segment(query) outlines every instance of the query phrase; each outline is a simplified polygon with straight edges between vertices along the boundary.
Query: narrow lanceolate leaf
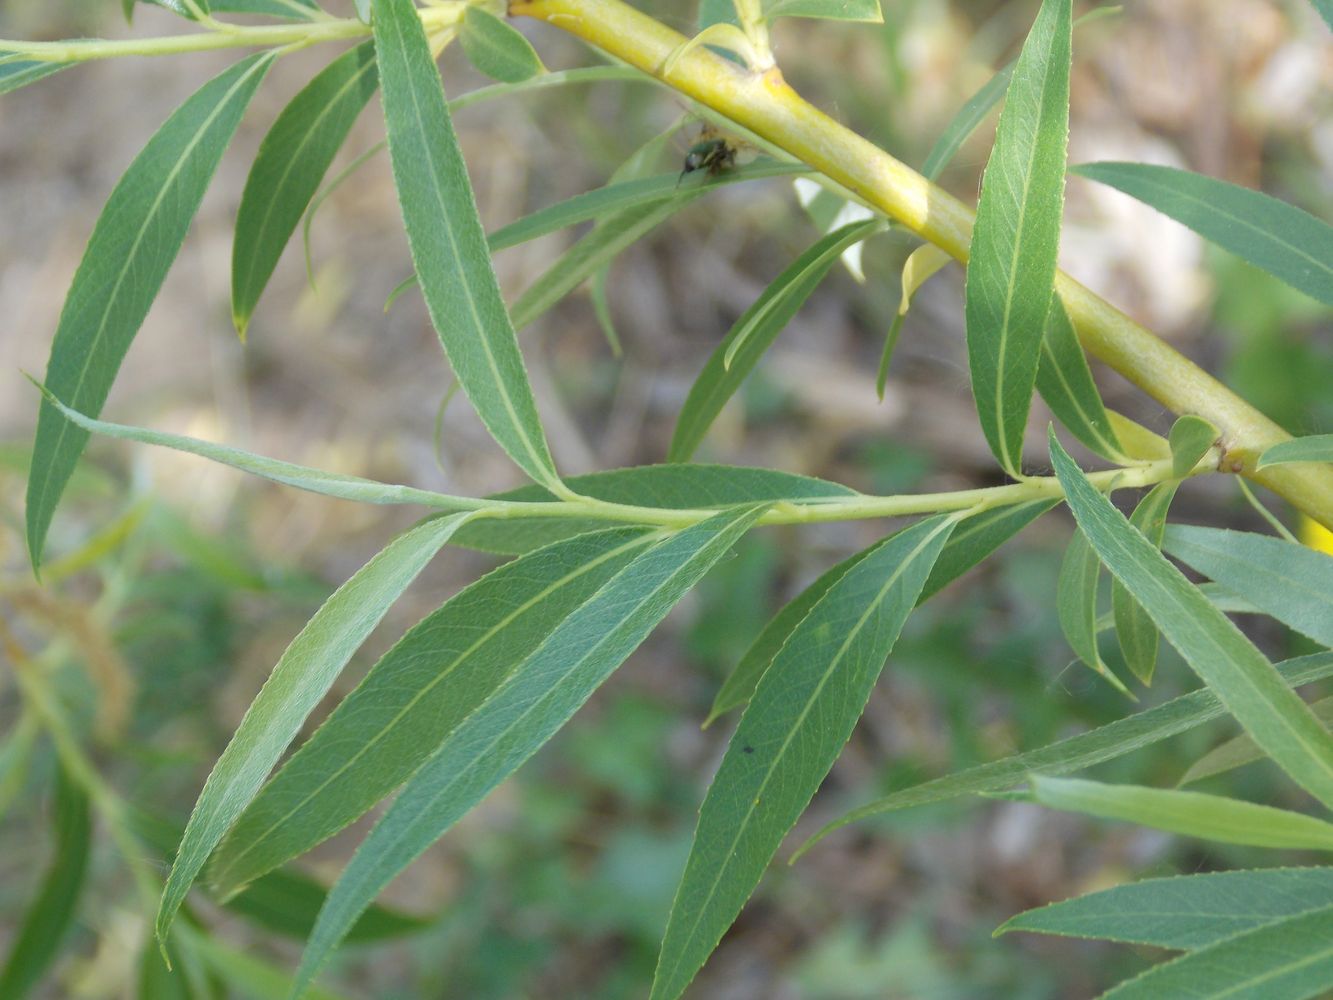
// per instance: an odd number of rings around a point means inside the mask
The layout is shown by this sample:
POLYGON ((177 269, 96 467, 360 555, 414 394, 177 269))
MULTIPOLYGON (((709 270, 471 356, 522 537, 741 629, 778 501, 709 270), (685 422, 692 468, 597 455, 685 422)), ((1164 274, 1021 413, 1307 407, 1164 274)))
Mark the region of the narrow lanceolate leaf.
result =
POLYGON ((1021 913, 996 930, 997 934, 1019 931, 1147 945, 1161 948, 1192 951, 1279 920, 1325 907, 1333 897, 1333 867, 1309 867, 1225 872, 1152 879, 1097 892, 1021 913))
POLYGON ((772 19, 779 17, 802 17, 879 23, 884 22, 879 0, 768 0, 762 5, 766 17, 772 19))
POLYGON ((358 915, 391 879, 543 745, 648 635, 682 596, 737 542, 768 506, 760 505, 732 509, 669 536, 635 558, 547 636, 545 642, 511 671, 502 684, 465 718, 411 780, 356 853, 331 894, 307 946, 297 977, 299 985, 307 984, 358 915))
POLYGON ((1052 298, 1063 206, 1068 126, 1072 20, 1070 0, 1045 0, 1015 67, 984 179, 971 246, 966 286, 966 325, 973 390, 984 435, 1003 468, 1012 475, 1021 474, 1022 442, 1041 354, 1043 334, 1052 298))
MULTIPOLYGON (((1183 786, 1222 774, 1262 759, 1265 755, 1248 735, 1241 735, 1220 745, 1195 762, 1180 779, 1178 785, 1183 786)), ((1327 727, 1333 727, 1333 697, 1311 703, 1311 709, 1319 720, 1327 727)))
POLYGON ((537 481, 558 487, 559 481, 544 436, 513 327, 501 297, 464 162, 444 99, 440 77, 413 0, 375 0, 373 22, 390 154, 413 260, 429 311, 461 387, 494 437, 521 468, 537 481))
POLYGON ((672 908, 652 991, 652 1000, 674 1000, 686 989, 758 883, 765 868, 831 768, 863 710, 871 690, 956 521, 939 516, 902 531, 871 552, 833 584, 792 633, 755 690, 702 807, 691 853, 672 908))
POLYGON ((224 898, 278 865, 305 852, 359 816, 405 781, 553 630, 652 541, 643 529, 621 528, 564 541, 510 562, 463 590, 407 633, 380 661, 307 742, 264 787, 221 844, 211 866, 209 880, 224 898))
MULTIPOLYGON (((1155 625, 1142 607, 1118 580, 1112 580, 1112 612, 1118 643, 1130 672, 1146 685, 1151 683, 1155 668, 1159 642, 1159 634, 1155 625)), ((1160 483, 1151 490, 1135 508, 1129 522, 1154 545, 1160 548, 1165 529, 1168 510, 1178 488, 1178 481, 1160 483)))
MULTIPOLYGON (((234 13, 257 14, 292 20, 314 20, 319 11, 313 0, 203 0, 196 0, 198 7, 206 13, 234 13)), ((169 9, 183 17, 193 20, 194 16, 183 0, 141 0, 169 9)), ((127 15, 136 0, 124 0, 127 15)))
POLYGON ((1227 589, 1292 628, 1326 646, 1333 646, 1333 556, 1293 542, 1257 534, 1174 524, 1167 529, 1163 545, 1168 553, 1227 589))
POLYGON ((9 1000, 21 1000, 36 986, 59 953, 66 934, 74 919, 88 863, 91 843, 91 823, 86 792, 75 784, 62 767, 57 770, 53 816, 54 834, 51 840, 52 852, 48 870, 14 937, 9 956, 0 974, 0 995, 9 1000))
POLYGON ((1333 738, 1296 695, 1288 689, 1273 666, 1251 642, 1138 531, 1095 489, 1051 434, 1050 441, 1053 462, 1070 507, 1104 564, 1141 604, 1166 637, 1255 740, 1294 780, 1326 805, 1333 807, 1333 738))
POLYGON ((1325 906, 1235 935, 1156 967, 1102 995, 1105 1000, 1158 1000, 1165 997, 1189 997, 1193 1000, 1304 1000, 1322 995, 1333 986, 1333 906, 1325 906))
POLYGON ((1051 808, 1081 813, 1101 818, 1129 822, 1194 838, 1273 849, 1333 851, 1333 824, 1299 813, 1208 794, 1033 775, 1030 783, 1033 801, 1051 808))
MULTIPOLYGON (((270 53, 246 58, 205 85, 165 122, 132 164, 111 195, 95 227, 65 303, 53 344, 44 384, 55 396, 78 411, 97 416, 123 359, 182 244, 194 214, 247 105, 275 57, 270 53)), ((28 545, 34 566, 39 565, 49 526, 59 499, 88 438, 88 432, 70 423, 45 401, 39 415, 26 507, 28 545)))
POLYGON ((276 266, 280 256, 355 121, 378 86, 373 42, 366 42, 338 58, 312 80, 281 113, 261 145, 245 187, 237 217, 232 260, 232 310, 236 328, 243 336, 257 303, 276 266))
POLYGON ((1101 569, 1100 560, 1081 530, 1076 529, 1066 550, 1058 579, 1056 600, 1058 619, 1065 638, 1080 661, 1121 691, 1125 690, 1122 684, 1105 664, 1100 655, 1097 636, 1097 602, 1101 569))
POLYGON ((382 483, 364 478, 327 472, 257 455, 207 441, 89 418, 64 405, 48 393, 45 399, 66 418, 85 431, 196 455, 264 479, 323 495, 365 503, 388 504, 417 504, 449 510, 471 510, 483 505, 479 501, 440 494, 407 486, 382 483))
MULTIPOLYGON (((857 495, 851 488, 824 480, 774 470, 716 465, 668 464, 605 471, 572 478, 566 484, 580 495, 617 504, 679 510, 715 509, 731 505, 783 500, 812 503, 857 495)), ((606 522, 589 518, 482 518, 463 526, 452 543, 504 555, 520 554, 568 537, 607 528, 606 522)), ((528 502, 550 502, 558 499, 544 488, 534 485, 495 495, 492 500, 528 502)))
POLYGON ((1269 448, 1261 454, 1256 465, 1258 469, 1281 464, 1315 462, 1333 463, 1333 434, 1304 437, 1280 443, 1269 448))
MULTIPOLYGON (((1162 741, 1224 716, 1226 711, 1213 691, 1204 689, 1179 697, 1160 706, 1056 743, 902 789, 851 812, 825 827, 802 847, 797 857, 834 830, 870 816, 949 800, 966 795, 988 794, 1012 788, 1035 772, 1053 775, 1065 774, 1117 758, 1162 741)), ((1333 675, 1333 653, 1322 653, 1287 661, 1277 666, 1285 684, 1296 687, 1333 675)))
POLYGON ((693 386, 679 417, 668 455, 670 462, 688 461, 723 408, 778 335, 822 281, 847 247, 862 241, 883 225, 877 220, 868 220, 845 226, 821 238, 776 278, 737 322, 709 359, 693 386))
POLYGON ((1073 166, 1074 174, 1114 187, 1182 223, 1214 243, 1320 301, 1333 306, 1333 227, 1304 211, 1268 195, 1202 175, 1168 167, 1137 163, 1106 162, 1073 166))
POLYGON ((945 127, 929 153, 922 169, 923 175, 932 180, 937 179, 939 175, 952 160, 958 151, 1007 91, 1015 65, 1010 63, 999 71, 965 103, 945 127))
POLYGON ((882 350, 876 378, 876 390, 880 401, 884 399, 891 360, 913 297, 920 286, 952 260, 946 253, 928 242, 917 248, 905 261, 902 272, 900 301, 882 350))
MULTIPOLYGON (((74 64, 28 60, 17 58, 8 61, 0 62, 0 96, 45 78, 74 64)), ((0 59, 12 54, 0 48, 0 59)))
POLYGON ((466 8, 460 35, 460 42, 467 57, 479 71, 496 80, 509 83, 518 83, 545 72, 545 68, 532 46, 524 36, 509 24, 479 6, 471 5, 466 8))
POLYGON ((1116 462, 1126 461, 1077 336, 1059 297, 1052 296, 1050 312, 1042 341, 1042 351, 1036 379, 1036 388, 1059 421, 1081 442, 1096 454, 1116 462))
POLYGON ((1175 421, 1169 433, 1169 442, 1171 450, 1173 474, 1178 477, 1187 476, 1218 440, 1220 433, 1216 427, 1203 418, 1192 415, 1185 415, 1175 421))
POLYGON ((157 935, 164 940, 176 913, 206 859, 255 794, 287 745, 355 652, 400 595, 469 515, 465 513, 426 520, 390 543, 329 598, 288 647, 246 713, 233 738, 213 768, 191 816, 166 885, 157 918, 157 935))
MULTIPOLYGON (((759 679, 797 626, 838 580, 875 548, 854 555, 830 569, 781 610, 767 625, 739 662, 718 693, 705 725, 749 700, 759 679)), ((1030 523, 1054 506, 1055 501, 1034 501, 988 511, 965 520, 955 529, 937 559, 918 599, 922 603, 989 556, 1030 523)))

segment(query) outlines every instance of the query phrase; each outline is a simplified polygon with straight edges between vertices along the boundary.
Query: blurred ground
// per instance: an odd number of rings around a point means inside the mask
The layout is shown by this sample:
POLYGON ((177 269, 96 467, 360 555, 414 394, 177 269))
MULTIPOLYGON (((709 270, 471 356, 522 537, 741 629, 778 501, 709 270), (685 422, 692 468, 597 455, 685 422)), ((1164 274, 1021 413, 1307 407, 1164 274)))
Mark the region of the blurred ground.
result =
MULTIPOLYGON (((328 982, 362 997, 630 997, 642 995, 697 807, 730 730, 698 728, 718 682, 782 600, 886 526, 861 524, 761 533, 690 598, 553 745, 416 865, 390 894, 401 907, 442 915, 436 928, 406 944, 349 954, 328 982)), ((109 419, 216 439, 304 464, 474 495, 520 482, 461 399, 448 406, 437 453, 432 431, 449 375, 418 295, 382 305, 410 268, 386 158, 375 159, 327 203, 313 227, 314 291, 307 286, 299 246, 289 249, 242 347, 229 325, 231 223, 250 159, 274 115, 329 54, 315 50, 282 61, 254 103, 105 410, 109 419)), ((1210 867, 1244 855, 1190 854, 1168 839, 1000 803, 910 813, 835 837, 793 869, 776 866, 691 993, 699 998, 1085 998, 1154 957, 1070 942, 988 937, 1015 911, 1138 874, 1210 867)), ((58 516, 52 546, 67 552, 140 495, 154 498, 122 617, 106 623, 137 693, 129 729, 102 744, 108 771, 123 792, 178 820, 269 667, 325 589, 343 580, 411 517, 267 487, 185 457, 95 442, 89 454, 113 484, 58 516), (211 543, 237 563, 223 572, 211 543)), ((1180 165, 1271 192, 1326 218, 1333 214, 1333 48, 1327 30, 1306 2, 1187 0, 1171 4, 1129 3, 1124 15, 1078 30, 1071 158, 1144 160, 1180 165)), ((946 490, 995 481, 968 395, 959 272, 948 269, 915 300, 882 405, 874 393, 875 368, 909 243, 886 240, 869 249, 864 287, 838 272, 800 314, 710 437, 701 458, 819 475, 878 492, 946 490)), ((776 273, 816 236, 783 182, 733 186, 690 209, 614 265, 609 292, 625 356, 611 356, 585 294, 575 294, 524 335, 525 352, 559 466, 568 473, 661 461, 677 408, 711 348, 776 273)), ((1055 517, 914 618, 847 752, 798 834, 891 786, 1026 747, 1125 712, 1126 704, 1069 663, 1053 614, 1055 572, 1068 529, 1055 517)), ((89 64, 0 100, 0 442, 28 446, 37 401, 19 371, 42 372, 64 294, 103 199, 151 132, 227 55, 89 64)), ((1333 431, 1333 331, 1328 313, 1122 196, 1073 178, 1062 252, 1067 269, 1217 373, 1295 432, 1333 431)), ((797 89, 914 165, 955 110, 1015 49, 1035 4, 906 0, 886 4, 886 28, 782 23, 776 35, 782 68, 797 89)), ((648 87, 601 85, 461 111, 458 124, 488 228, 601 183, 630 152, 681 114, 682 105, 648 87)), ((118 897, 114 854, 97 864, 105 879, 51 996, 121 997, 141 915, 118 897)), ((0 37, 128 35, 112 0, 4 0, 0 37)), ((400 604, 340 691, 404 628, 491 564, 483 556, 449 550, 400 604)), ((42 855, 35 793, 0 826, 0 914, 18 912, 42 855)), ((1226 483, 1184 489, 1177 509, 1189 519, 1256 526, 1226 483)), ((573 239, 565 233, 499 255, 502 286, 516 295, 573 239)), ((1172 781, 1204 734, 1109 772, 1128 781, 1172 781)), ((943 181, 972 201, 990 138, 983 128, 943 181)), ((1168 417, 1114 376, 1104 378, 1107 401, 1161 430, 1168 417)), ((552 69, 594 61, 559 33, 536 26, 530 35, 552 69)), ((295 953, 230 918, 221 922, 228 940, 290 960, 295 953)), ((313 854, 310 869, 331 880, 356 841, 343 836, 313 854)), ((22 492, 19 460, 4 469, 5 531, 16 527, 22 492)), ((382 137, 374 106, 356 127, 342 164, 382 137)), ((451 94, 481 83, 453 49, 442 60, 451 94)), ((169 13, 140 7, 134 33, 179 31, 169 13)), ((1190 685, 1179 662, 1167 659, 1153 701, 1190 685)), ((1276 794, 1253 768, 1236 780, 1261 801, 1276 794)), ((0 550, 15 576, 24 566, 16 530, 0 550)), ((1259 636, 1275 655, 1301 651, 1282 635, 1259 636)), ((0 679, 0 719, 12 718, 14 692, 0 679)), ((682 5, 662 2, 658 13, 685 28, 682 5)))

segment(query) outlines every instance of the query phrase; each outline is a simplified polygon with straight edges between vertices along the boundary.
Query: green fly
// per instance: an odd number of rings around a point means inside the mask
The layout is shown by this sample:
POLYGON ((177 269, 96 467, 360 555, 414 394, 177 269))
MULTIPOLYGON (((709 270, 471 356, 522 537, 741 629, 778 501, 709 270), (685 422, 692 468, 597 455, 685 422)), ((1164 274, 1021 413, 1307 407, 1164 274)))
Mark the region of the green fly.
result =
POLYGON ((677 184, 687 175, 699 171, 706 171, 707 177, 715 177, 724 171, 735 166, 737 151, 726 139, 719 137, 702 138, 689 149, 685 157, 682 171, 677 184))

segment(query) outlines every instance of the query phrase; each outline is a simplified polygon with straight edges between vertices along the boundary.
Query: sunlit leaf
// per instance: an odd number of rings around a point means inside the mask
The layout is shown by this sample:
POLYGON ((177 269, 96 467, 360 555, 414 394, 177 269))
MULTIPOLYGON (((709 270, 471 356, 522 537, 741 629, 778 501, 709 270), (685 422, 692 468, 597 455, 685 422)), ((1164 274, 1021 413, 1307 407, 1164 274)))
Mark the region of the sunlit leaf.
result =
POLYGON ((170 873, 157 918, 158 939, 165 939, 171 922, 208 856, 254 796, 266 776, 352 656, 395 601, 469 515, 464 513, 425 520, 390 543, 329 598, 290 644, 247 711, 230 743, 214 766, 194 808, 170 873))
POLYGON ((1063 206, 1068 127, 1072 13, 1070 0, 1045 0, 1015 66, 982 187, 967 272, 965 308, 970 372, 981 425, 993 453, 1007 473, 1021 474, 1022 443, 1041 354, 1043 334, 1052 298, 1063 206))
POLYGON ((942 515, 922 522, 892 536, 841 576, 798 624, 759 681, 701 809, 693 846, 671 910, 651 994, 653 1000, 674 1000, 684 992, 753 891, 774 854, 818 788, 847 741, 894 644, 956 522, 942 515))
POLYGON ((451 732, 438 751, 420 768, 360 847, 333 889, 308 944, 296 979, 307 984, 359 914, 389 881, 543 745, 647 636, 682 596, 732 547, 768 506, 737 507, 669 536, 638 556, 550 633, 543 644, 510 672, 504 682, 451 732))
POLYGON ((247 180, 236 221, 232 266, 232 311, 236 329, 244 336, 253 311, 278 262, 282 252, 356 120, 378 86, 374 47, 369 41, 342 55, 321 72, 286 106, 263 141, 247 180))
POLYGON ((375 0, 373 21, 390 155, 413 260, 430 314, 462 389, 491 433, 515 462, 536 481, 559 488, 559 479, 545 439, 514 330, 500 294, 472 190, 422 23, 412 0, 375 0))
POLYGON ((1333 646, 1333 556, 1299 544, 1259 534, 1183 525, 1168 526, 1163 545, 1168 553, 1281 622, 1326 646, 1333 646))
POLYGON ((1199 233, 1205 238, 1325 304, 1333 305, 1333 228, 1315 216, 1271 196, 1196 173, 1151 164, 1108 162, 1074 166, 1070 172, 1115 188, 1147 204, 1199 233))
MULTIPOLYGON (((95 227, 65 303, 52 346, 44 384, 58 398, 76 410, 94 416, 99 413, 122 362, 164 280, 220 160, 250 100, 274 60, 273 53, 247 57, 203 86, 168 119, 136 158, 110 196, 95 227)), ((67 421, 49 402, 43 402, 39 415, 26 507, 28 545, 34 566, 39 566, 49 526, 60 498, 88 438, 88 432, 67 421)))
POLYGON ((486 75, 501 82, 518 83, 545 72, 545 68, 536 52, 526 38, 512 26, 478 5, 466 6, 459 39, 465 53, 474 66, 486 75))
POLYGON ((1333 806, 1333 737, 1289 688, 1263 654, 1088 481, 1051 433, 1050 438, 1051 457, 1071 510, 1104 564, 1146 610, 1159 629, 1261 747, 1298 783, 1327 806, 1333 806))

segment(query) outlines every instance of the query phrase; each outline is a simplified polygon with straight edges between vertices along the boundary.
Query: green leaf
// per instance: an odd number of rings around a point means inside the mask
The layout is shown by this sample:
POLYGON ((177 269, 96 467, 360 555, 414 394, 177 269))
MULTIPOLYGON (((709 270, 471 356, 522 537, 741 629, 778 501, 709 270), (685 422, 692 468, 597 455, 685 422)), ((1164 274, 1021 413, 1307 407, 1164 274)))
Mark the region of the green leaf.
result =
POLYGON ((353 0, 354 9, 359 20, 366 24, 370 24, 372 20, 372 0, 353 0))
POLYGON ((392 605, 469 514, 465 513, 428 519, 398 537, 337 590, 315 614, 288 647, 246 713, 229 744, 210 773, 188 823, 162 897, 156 923, 159 940, 165 940, 173 918, 210 853, 246 807, 277 760, 354 653, 392 605))
MULTIPOLYGON (((1142 607, 1118 580, 1112 580, 1112 613, 1119 647, 1132 674, 1146 685, 1150 685, 1154 674, 1159 644, 1159 634, 1155 625, 1142 607)), ((1166 525, 1167 514, 1178 487, 1178 481, 1158 483, 1135 508, 1130 521, 1153 545, 1160 548, 1166 525)))
MULTIPOLYGON (((605 471, 571 478, 566 485, 581 495, 617 504, 679 510, 720 507, 737 504, 784 500, 803 502, 857 495, 850 488, 823 480, 772 470, 715 465, 669 464, 605 471)), ((606 521, 587 518, 479 518, 462 527, 452 544, 502 554, 520 554, 561 539, 607 527, 606 521)), ((534 485, 496 495, 490 499, 523 502, 545 502, 557 500, 553 493, 534 485)))
POLYGON ((801 17, 879 23, 884 23, 879 0, 765 0, 763 7, 766 17, 771 20, 780 17, 801 17))
MULTIPOLYGON (((832 831, 869 816, 950 800, 961 796, 995 793, 1014 786, 1035 772, 1054 775, 1069 773, 1111 760, 1162 741, 1227 714, 1215 693, 1204 688, 1103 727, 1046 746, 902 789, 848 813, 827 826, 801 846, 798 857, 832 831)), ((1277 666, 1285 684, 1295 687, 1333 675, 1333 653, 1322 653, 1287 661, 1277 666)))
POLYGON ((1333 0, 1312 0, 1313 5, 1330 29, 1333 29, 1333 0))
MULTIPOLYGON (((313 0, 201 0, 195 0, 205 13, 237 13, 265 15, 292 20, 315 20, 319 9, 313 0)), ((194 15, 181 0, 141 0, 170 10, 183 17, 194 21, 194 15)), ((136 0, 123 0, 127 18, 136 0)))
POLYGON ((1326 805, 1333 806, 1333 738, 1295 694, 1283 684, 1280 676, 1260 651, 1138 531, 1093 486, 1050 434, 1052 459, 1070 508, 1105 565, 1147 611, 1160 630, 1253 738, 1295 781, 1326 805))
POLYGON ((517 83, 547 72, 534 48, 523 35, 509 24, 477 5, 469 5, 465 11, 459 38, 465 54, 475 67, 484 74, 500 82, 517 83))
MULTIPOLYGON (((121 363, 182 244, 194 214, 247 105, 275 58, 273 52, 248 57, 203 86, 168 119, 130 166, 108 200, 95 227, 65 303, 53 344, 45 378, 47 389, 71 407, 94 416, 99 413, 121 363)), ((39 567, 47 533, 56 507, 87 440, 87 432, 64 419, 51 404, 43 402, 39 415, 26 507, 28 545, 34 567, 39 567)))
POLYGON ((362 844, 333 890, 308 944, 297 975, 298 984, 308 984, 356 917, 389 881, 546 742, 638 646, 684 594, 739 540, 769 506, 765 504, 734 508, 671 535, 635 558, 553 631, 542 645, 512 670, 501 686, 458 725, 431 759, 410 780, 392 806, 362 844))
POLYGON ((1036 378, 1036 388, 1059 421, 1081 442, 1096 454, 1116 462, 1127 462, 1074 329, 1059 297, 1053 295, 1042 342, 1041 357, 1036 378))
POLYGON ((1257 469, 1280 464, 1314 462, 1333 462, 1333 434, 1304 437, 1280 443, 1270 447, 1261 454, 1256 465, 1257 469))
POLYGON ((942 515, 917 524, 889 538, 838 579, 796 627, 757 686, 703 804, 690 856, 673 904, 652 989, 651 1000, 674 1000, 683 993, 755 888, 769 862, 831 768, 855 726, 873 686, 957 519, 942 515))
POLYGON ((66 418, 84 430, 115 438, 164 447, 198 456, 271 481, 319 494, 363 503, 386 504, 418 504, 448 510, 471 510, 484 505, 479 501, 440 494, 407 486, 386 484, 364 478, 327 472, 253 454, 214 443, 177 435, 92 419, 62 404, 39 385, 47 401, 66 418))
POLYGON ((782 330, 823 280, 846 248, 860 242, 883 225, 879 220, 869 220, 845 226, 819 239, 778 276, 736 323, 711 356, 696 380, 681 411, 668 453, 668 462, 685 462, 692 456, 719 413, 782 330))
POLYGON ((236 329, 244 336, 254 309, 276 266, 282 252, 356 120, 378 86, 374 47, 369 41, 344 54, 319 73, 284 109, 263 141, 246 183, 236 221, 232 267, 232 311, 236 329))
POLYGON ((54 796, 52 852, 48 870, 38 891, 17 929, 9 955, 0 974, 0 995, 9 1000, 21 1000, 36 986, 59 953, 63 941, 74 919, 83 886, 91 849, 91 826, 88 797, 61 766, 57 769, 54 796))
POLYGON ((271 869, 301 854, 356 819, 411 776, 471 712, 481 705, 563 620, 584 604, 652 540, 643 530, 621 528, 564 541, 504 565, 458 594, 408 632, 379 662, 307 742, 260 792, 217 850, 208 878, 223 897, 271 869))
MULTIPOLYGON (((1194 763, 1181 778, 1177 785, 1183 786, 1225 773, 1264 758, 1264 754, 1248 735, 1243 734, 1218 746, 1194 763)), ((1327 727, 1333 727, 1333 698, 1326 698, 1311 704, 1311 709, 1317 718, 1327 727)))
POLYGON ((1114 187, 1183 224, 1219 246, 1325 304, 1333 305, 1333 227, 1304 211, 1268 195, 1202 175, 1168 167, 1137 163, 1106 162, 1073 166, 1074 174, 1114 187))
POLYGON ((927 179, 935 180, 953 159, 961 147, 1006 93, 1014 70, 1014 63, 1010 62, 1000 70, 960 108, 941 133, 930 151, 922 168, 922 173, 927 179))
POLYGON ((1291 916, 1325 907, 1333 896, 1333 868, 1309 867, 1211 873, 1147 880, 1093 893, 1019 914, 997 928, 996 935, 1019 931, 1147 945, 1161 948, 1192 951, 1291 916))
MULTIPOLYGON (((793 631, 835 583, 874 549, 856 554, 830 569, 784 607, 767 625, 739 662, 716 696, 705 727, 724 714, 748 701, 757 683, 793 631)), ((918 599, 922 603, 989 556, 1020 531, 1054 506, 1055 501, 1034 501, 987 511, 964 520, 953 532, 936 561, 918 599)))
POLYGON ((1294 850, 1333 850, 1333 824, 1302 814, 1216 795, 1034 775, 1031 779, 1032 798, 1047 807, 1136 824, 1194 838, 1257 847, 1294 850))
POLYGON ((1015 477, 1021 474, 1022 442, 1041 355, 1043 335, 1052 299, 1063 204, 1068 125, 1072 19, 1071 0, 1045 0, 1015 66, 984 179, 972 239, 966 285, 966 326, 973 391, 985 437, 1004 470, 1015 477))
POLYGON ((491 433, 515 462, 536 481, 561 489, 545 439, 515 335, 496 280, 469 180, 425 33, 413 0, 375 0, 373 23, 391 160, 413 259, 430 314, 462 389, 491 433))
POLYGON ((1128 693, 1124 686, 1103 661, 1100 655, 1097 638, 1097 603, 1101 564, 1096 553, 1081 530, 1076 529, 1066 550, 1058 579, 1056 601, 1058 619, 1064 636, 1079 660, 1123 693, 1128 693))
POLYGON ((1104 994, 1104 1000, 1158 1000, 1165 997, 1189 996, 1193 1000, 1299 1000, 1321 995, 1333 985, 1333 905, 1294 916, 1225 939, 1154 968, 1104 994))
MULTIPOLYGON (((225 946, 214 936, 199 934, 191 941, 192 948, 219 979, 231 986, 235 994, 255 1000, 282 1000, 294 994, 293 976, 255 955, 225 946)), ((345 995, 319 987, 311 987, 306 994, 310 1000, 344 1000, 345 995)))
MULTIPOLYGON (((16 58, 11 61, 0 62, 0 95, 9 93, 45 78, 74 64, 69 62, 61 63, 30 60, 16 58)), ((14 54, 0 48, 0 59, 14 54)))
POLYGON ((1169 441, 1172 455, 1173 473, 1176 477, 1186 477, 1219 439, 1220 433, 1216 427, 1203 418, 1192 415, 1185 415, 1175 421, 1169 433, 1169 441))
POLYGON ((1163 546, 1169 554, 1280 621, 1325 646, 1333 646, 1333 556, 1308 547, 1269 536, 1195 526, 1173 525, 1167 528, 1163 546))

